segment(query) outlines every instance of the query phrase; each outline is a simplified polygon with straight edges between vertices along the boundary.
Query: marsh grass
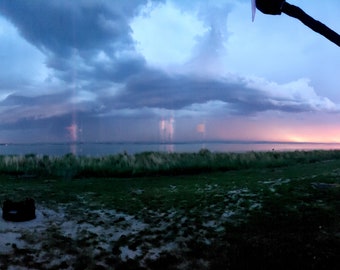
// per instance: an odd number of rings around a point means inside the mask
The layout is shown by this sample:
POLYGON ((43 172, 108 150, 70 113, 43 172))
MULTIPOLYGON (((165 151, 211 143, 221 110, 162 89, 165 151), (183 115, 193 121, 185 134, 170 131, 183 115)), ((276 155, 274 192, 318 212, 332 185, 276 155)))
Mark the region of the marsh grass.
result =
POLYGON ((66 179, 86 177, 129 177, 155 175, 178 175, 205 172, 210 172, 236 170, 251 168, 275 168, 298 164, 305 164, 328 160, 340 159, 340 151, 305 151, 283 152, 258 152, 236 153, 213 153, 206 149, 202 149, 197 153, 177 153, 147 152, 130 155, 124 153, 100 157, 95 157, 77 156, 70 154, 60 157, 30 154, 22 156, 0 156, 0 173, 7 174, 29 178, 30 176, 55 177, 66 179))

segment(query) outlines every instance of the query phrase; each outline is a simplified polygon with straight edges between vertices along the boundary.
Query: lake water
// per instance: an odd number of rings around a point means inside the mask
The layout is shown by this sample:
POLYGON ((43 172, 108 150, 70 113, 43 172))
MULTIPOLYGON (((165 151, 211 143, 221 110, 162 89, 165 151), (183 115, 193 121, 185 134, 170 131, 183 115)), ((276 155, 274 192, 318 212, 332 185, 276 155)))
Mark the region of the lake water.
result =
POLYGON ((156 143, 79 143, 75 144, 71 143, 56 143, 50 144, 46 143, 38 144, 4 144, 0 145, 0 155, 20 155, 33 154, 42 155, 61 156, 70 153, 77 155, 88 156, 103 156, 126 152, 129 154, 141 153, 147 151, 170 152, 197 152, 201 149, 207 149, 213 152, 237 152, 260 151, 284 151, 307 150, 329 150, 340 149, 340 144, 328 143, 299 143, 263 142, 242 143, 226 142, 207 142, 205 143, 164 143, 160 144, 156 143))

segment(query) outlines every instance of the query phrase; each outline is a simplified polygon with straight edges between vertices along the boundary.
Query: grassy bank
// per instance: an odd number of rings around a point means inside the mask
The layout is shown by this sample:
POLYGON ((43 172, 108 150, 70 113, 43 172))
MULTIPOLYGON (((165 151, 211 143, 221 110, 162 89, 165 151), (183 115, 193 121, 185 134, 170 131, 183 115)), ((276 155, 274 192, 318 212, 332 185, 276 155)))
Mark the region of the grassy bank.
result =
POLYGON ((134 156, 120 155, 95 159, 71 156, 58 158, 31 156, 21 157, 10 157, 8 165, 13 166, 15 160, 26 160, 14 168, 32 168, 28 170, 9 170, 0 177, 1 192, 0 200, 7 198, 21 199, 27 196, 35 198, 37 205, 37 220, 27 223, 24 227, 0 224, 0 269, 24 266, 33 269, 329 269, 339 269, 340 231, 340 161, 338 151, 323 151, 276 153, 217 154, 203 151, 195 154, 176 154, 146 153, 134 156), (121 178, 114 169, 104 174, 100 174, 100 160, 112 160, 107 164, 114 164, 113 158, 129 166, 121 178), (23 174, 38 174, 39 170, 33 170, 35 162, 44 159, 50 162, 47 170, 38 177, 27 177, 23 174), (72 175, 57 173, 68 159, 72 161, 65 169, 74 171, 72 175), (97 161, 88 165, 84 171, 86 160, 97 161), (199 173, 192 173, 194 168, 200 168, 199 173), (186 164, 192 166, 188 170, 186 164), (58 166, 53 161, 60 162, 58 166))
POLYGON ((274 168, 298 164, 312 163, 327 160, 340 159, 340 151, 306 151, 284 152, 259 152, 237 153, 213 153, 207 150, 203 149, 197 153, 172 153, 148 152, 131 155, 125 153, 121 154, 99 157, 91 157, 77 156, 70 154, 61 157, 45 156, 30 154, 22 156, 0 156, 0 172, 5 174, 29 176, 29 175, 49 177, 75 178, 84 177, 125 177, 155 175, 175 175, 196 173, 203 172, 210 172, 236 170, 251 168, 274 168))

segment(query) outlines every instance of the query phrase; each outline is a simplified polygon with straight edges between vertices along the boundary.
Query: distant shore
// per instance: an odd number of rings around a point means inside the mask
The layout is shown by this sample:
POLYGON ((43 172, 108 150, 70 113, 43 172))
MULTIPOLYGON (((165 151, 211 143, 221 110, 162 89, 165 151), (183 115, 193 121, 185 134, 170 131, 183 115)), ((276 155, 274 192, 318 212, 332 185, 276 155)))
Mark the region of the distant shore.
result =
POLYGON ((133 154, 152 151, 152 152, 183 153, 195 153, 202 149, 207 149, 212 152, 235 152, 239 153, 253 151, 285 151, 308 150, 333 150, 340 149, 340 143, 292 142, 251 141, 197 141, 195 142, 69 142, 47 143, 4 143, 0 144, 0 155, 21 155, 32 154, 43 155, 62 156, 69 153, 81 156, 90 156, 97 157, 122 153, 125 152, 129 154, 133 154))

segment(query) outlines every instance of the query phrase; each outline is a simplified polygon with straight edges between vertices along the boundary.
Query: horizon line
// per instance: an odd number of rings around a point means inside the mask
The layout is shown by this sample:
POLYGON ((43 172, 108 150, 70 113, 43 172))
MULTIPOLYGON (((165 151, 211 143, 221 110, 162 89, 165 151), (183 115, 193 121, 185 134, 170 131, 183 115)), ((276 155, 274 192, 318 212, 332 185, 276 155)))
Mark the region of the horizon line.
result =
POLYGON ((195 140, 189 141, 183 141, 70 141, 48 142, 49 141, 43 142, 6 142, 0 143, 1 146, 12 145, 26 145, 49 144, 70 144, 68 145, 75 144, 162 144, 166 145, 173 144, 202 144, 206 143, 217 144, 221 143, 222 144, 340 144, 340 142, 317 142, 311 141, 313 142, 305 141, 280 141, 258 140, 195 140))

